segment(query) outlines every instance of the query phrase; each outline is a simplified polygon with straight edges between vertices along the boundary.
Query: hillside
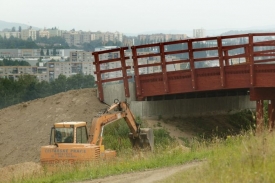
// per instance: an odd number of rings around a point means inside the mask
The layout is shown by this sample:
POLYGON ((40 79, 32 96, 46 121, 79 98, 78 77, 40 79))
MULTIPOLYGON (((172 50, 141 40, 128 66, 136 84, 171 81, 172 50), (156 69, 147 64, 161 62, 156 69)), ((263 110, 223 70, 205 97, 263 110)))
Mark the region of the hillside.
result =
POLYGON ((50 97, 34 100, 29 102, 16 105, 0 110, 0 151, 0 168, 9 165, 26 162, 39 162, 40 146, 49 144, 50 129, 54 122, 71 121, 86 121, 90 123, 92 119, 98 112, 107 107, 105 104, 100 103, 96 96, 96 89, 83 89, 81 90, 75 90, 62 93, 50 97))

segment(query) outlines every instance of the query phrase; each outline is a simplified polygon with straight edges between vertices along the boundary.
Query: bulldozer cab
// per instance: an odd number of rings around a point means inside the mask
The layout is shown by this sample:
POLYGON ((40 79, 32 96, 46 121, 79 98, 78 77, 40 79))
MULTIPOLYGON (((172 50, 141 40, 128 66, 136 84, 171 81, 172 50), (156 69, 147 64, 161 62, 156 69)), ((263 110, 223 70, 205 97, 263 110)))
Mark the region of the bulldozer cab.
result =
POLYGON ((55 123, 51 130, 50 143, 50 145, 53 145, 59 143, 87 143, 88 141, 88 137, 86 125, 86 122, 64 122, 60 123, 55 123))

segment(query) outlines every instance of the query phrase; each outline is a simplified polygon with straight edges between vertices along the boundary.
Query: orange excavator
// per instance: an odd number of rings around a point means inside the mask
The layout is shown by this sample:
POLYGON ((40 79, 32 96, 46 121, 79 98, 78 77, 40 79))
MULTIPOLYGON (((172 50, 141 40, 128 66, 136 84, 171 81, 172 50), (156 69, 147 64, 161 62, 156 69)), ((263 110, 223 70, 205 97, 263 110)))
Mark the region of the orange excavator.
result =
POLYGON ((153 132, 151 128, 140 128, 140 124, 135 121, 135 119, 126 102, 120 102, 116 99, 113 104, 101 114, 97 117, 93 119, 91 127, 88 135, 87 126, 87 122, 59 122, 54 124, 51 130, 50 144, 46 146, 42 146, 41 149, 40 160, 42 164, 50 163, 67 162, 78 162, 89 161, 99 159, 108 159, 116 157, 116 151, 112 150, 105 150, 103 143, 102 145, 103 130, 105 125, 112 123, 120 119, 124 118, 130 130, 129 137, 132 144, 134 148, 144 148, 153 150, 154 144, 154 137, 153 132), (115 112, 114 109, 118 109, 115 112))

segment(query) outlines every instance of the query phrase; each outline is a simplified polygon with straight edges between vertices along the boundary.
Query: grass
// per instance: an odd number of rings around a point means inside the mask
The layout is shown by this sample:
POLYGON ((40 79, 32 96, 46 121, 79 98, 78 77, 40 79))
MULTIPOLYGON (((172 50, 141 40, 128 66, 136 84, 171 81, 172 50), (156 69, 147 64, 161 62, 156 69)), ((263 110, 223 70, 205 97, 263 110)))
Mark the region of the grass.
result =
MULTIPOLYGON (((129 139, 127 138, 129 129, 124 121, 119 121, 105 127, 103 143, 104 143, 106 149, 113 149, 117 150, 118 157, 113 160, 92 162, 84 164, 77 164, 73 165, 67 164, 60 164, 53 167, 45 167, 41 172, 21 177, 14 178, 13 182, 33 183, 38 182, 68 182, 86 180, 124 173, 127 173, 135 171, 141 171, 154 168, 166 167, 169 166, 183 164, 194 160, 203 159, 206 157, 208 152, 202 151, 191 151, 187 149, 183 149, 179 147, 175 139, 171 138, 168 132, 163 129, 158 129, 154 130, 154 141, 155 139, 154 151, 133 150, 130 143, 129 139)), ((140 125, 144 128, 144 123, 140 125)))
POLYGON ((62 182, 77 181, 84 180, 93 179, 106 176, 145 170, 155 168, 164 167, 186 163, 197 159, 201 159, 206 156, 207 152, 201 151, 202 152, 196 151, 198 152, 183 151, 182 149, 178 148, 176 144, 172 144, 167 148, 160 146, 156 146, 154 152, 150 152, 136 151, 129 150, 125 152, 121 152, 117 158, 111 161, 101 161, 94 163, 93 162, 85 164, 71 165, 65 164, 56 166, 54 171, 45 168, 45 171, 35 175, 27 176, 15 181, 16 182, 62 182))
POLYGON ((256 136, 251 132, 247 132, 242 135, 229 137, 225 140, 218 140, 209 144, 209 153, 210 155, 207 159, 207 163, 202 166, 188 170, 189 171, 180 172, 162 181, 162 183, 171 182, 192 182, 197 182, 206 183, 210 182, 217 183, 245 182, 258 183, 270 183, 275 182, 275 176, 274 172, 275 168, 275 135, 266 131, 261 134, 256 136))
MULTIPOLYGON (((171 138, 168 132, 162 128, 154 130, 155 142, 154 152, 132 150, 130 142, 128 138, 123 138, 128 136, 128 128, 123 120, 107 126, 104 132, 104 140, 105 148, 115 149, 118 153, 118 157, 114 160, 93 162, 82 164, 69 165, 65 164, 54 167, 54 172, 46 167, 42 172, 15 178, 13 182, 33 183, 38 182, 68 182, 95 179, 106 176, 145 170, 155 168, 165 167, 182 164, 196 160, 208 160, 203 165, 174 175, 162 181, 163 182, 200 182, 250 182, 254 183, 263 182, 275 182, 275 174, 273 173, 275 169, 275 135, 266 131, 259 135, 255 136, 253 129, 236 135, 223 134, 223 136, 209 135, 209 138, 182 139, 188 143, 189 150, 181 148, 177 143, 175 139, 171 138)), ((240 126, 244 124, 249 124, 250 120, 241 124, 234 122, 234 118, 241 121, 246 120, 245 113, 249 117, 251 116, 246 112, 242 114, 234 114, 235 117, 229 116, 227 120, 240 126)), ((198 123, 201 124, 201 118, 198 123)), ((141 124, 143 128, 145 124, 141 124)))

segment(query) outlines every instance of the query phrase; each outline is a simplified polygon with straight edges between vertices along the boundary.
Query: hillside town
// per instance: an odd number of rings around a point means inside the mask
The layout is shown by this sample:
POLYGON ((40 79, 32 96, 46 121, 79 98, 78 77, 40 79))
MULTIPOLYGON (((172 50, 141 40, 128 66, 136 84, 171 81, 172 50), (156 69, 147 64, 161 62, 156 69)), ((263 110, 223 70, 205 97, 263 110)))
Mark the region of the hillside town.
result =
MULTIPOLYGON (((115 32, 88 32, 72 30, 68 31, 60 30, 56 28, 38 30, 31 27, 24 29, 14 27, 11 29, 5 29, 0 32, 0 37, 5 39, 16 38, 24 40, 30 40, 35 41, 41 38, 50 39, 48 38, 60 37, 64 39, 69 48, 65 49, 55 48, 46 48, 46 45, 38 42, 37 44, 43 48, 31 49, 0 49, 0 60, 6 59, 27 61, 30 65, 28 66, 0 66, 0 78, 9 78, 17 80, 21 75, 28 74, 36 76, 39 81, 51 81, 57 78, 61 74, 67 77, 77 74, 92 75, 96 78, 94 73, 95 69, 93 64, 94 60, 92 53, 94 51, 100 51, 119 47, 117 46, 101 46, 97 47, 93 50, 86 51, 82 49, 81 45, 90 43, 93 41, 100 41, 102 45, 106 45, 105 43, 111 42, 115 45, 127 46, 129 47, 138 44, 145 44, 169 41, 174 40, 179 40, 188 38, 187 34, 146 34, 135 36, 126 36, 122 33, 117 31, 115 32)), ((203 29, 193 29, 193 37, 205 37, 207 32, 203 29)), ((158 58, 145 58, 140 60, 141 63, 151 63, 156 62, 158 58)), ((122 73, 116 72, 109 74, 107 74, 103 77, 107 78, 120 77, 122 73)), ((112 65, 107 64, 100 67, 113 68, 120 67, 120 63, 113 63, 112 65)), ((104 60, 108 58, 114 58, 118 56, 116 55, 105 54, 99 59, 104 60)), ((149 70, 141 69, 140 72, 147 73, 152 73, 160 68, 153 68, 149 70)), ((168 70, 174 70, 181 67, 187 67, 183 63, 175 66, 171 66, 168 70)), ((139 54, 144 54, 147 52, 154 52, 154 50, 141 50, 139 54)), ((170 56, 166 58, 169 60, 177 59, 177 56, 170 56)), ((132 65, 131 58, 127 62, 128 65, 132 65)), ((130 51, 125 54, 131 55, 130 51)), ((61 45, 53 45, 57 47, 61 45)))

